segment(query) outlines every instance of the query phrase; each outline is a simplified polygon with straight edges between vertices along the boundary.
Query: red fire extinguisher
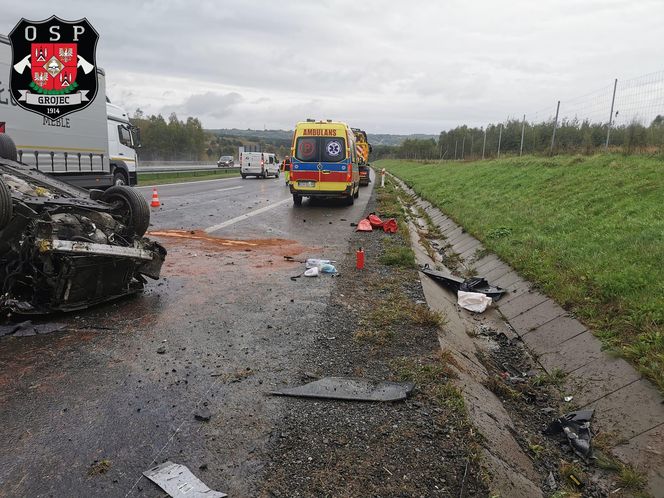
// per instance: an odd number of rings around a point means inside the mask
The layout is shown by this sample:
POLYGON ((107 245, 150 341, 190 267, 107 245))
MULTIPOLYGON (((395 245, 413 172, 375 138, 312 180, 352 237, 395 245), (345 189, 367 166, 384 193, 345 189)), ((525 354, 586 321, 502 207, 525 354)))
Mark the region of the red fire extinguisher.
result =
POLYGON ((356 268, 361 271, 364 267, 365 259, 365 254, 363 248, 360 247, 357 251, 356 254, 356 268))

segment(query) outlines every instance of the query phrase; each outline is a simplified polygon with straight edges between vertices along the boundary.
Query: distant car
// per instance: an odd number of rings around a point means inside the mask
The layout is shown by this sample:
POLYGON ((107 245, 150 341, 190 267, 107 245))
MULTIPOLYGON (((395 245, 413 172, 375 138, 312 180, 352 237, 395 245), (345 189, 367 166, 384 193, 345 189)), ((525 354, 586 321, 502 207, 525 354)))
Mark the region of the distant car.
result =
POLYGON ((370 169, 368 165, 364 164, 363 165, 359 165, 359 173, 360 177, 359 184, 361 186, 368 186, 370 182, 370 169))
POLYGON ((233 167, 234 165, 234 160, 233 156, 221 156, 217 163, 218 168, 219 167, 233 167))

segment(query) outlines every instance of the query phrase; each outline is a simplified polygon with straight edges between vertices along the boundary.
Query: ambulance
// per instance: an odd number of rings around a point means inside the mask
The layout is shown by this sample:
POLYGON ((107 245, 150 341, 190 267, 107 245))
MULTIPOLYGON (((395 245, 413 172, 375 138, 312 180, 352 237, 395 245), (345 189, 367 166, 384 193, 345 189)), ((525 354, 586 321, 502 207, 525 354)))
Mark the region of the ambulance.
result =
POLYGON ((307 120, 296 125, 293 137, 291 153, 291 171, 289 184, 295 206, 300 206, 304 197, 343 198, 347 205, 352 205, 359 194, 359 174, 357 163, 355 136, 351 128, 345 123, 328 120, 324 121, 307 120))

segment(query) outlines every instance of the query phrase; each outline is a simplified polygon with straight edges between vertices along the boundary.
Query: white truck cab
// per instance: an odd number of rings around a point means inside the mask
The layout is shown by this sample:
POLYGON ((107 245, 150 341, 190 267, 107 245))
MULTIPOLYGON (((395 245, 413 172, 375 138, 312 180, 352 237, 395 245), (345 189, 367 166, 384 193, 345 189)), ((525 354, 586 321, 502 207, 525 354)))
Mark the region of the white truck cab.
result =
POLYGON ((253 176, 261 178, 266 178, 269 176, 279 177, 280 171, 280 166, 274 153, 258 152, 250 152, 240 151, 239 155, 241 175, 243 179, 249 176, 253 176))
POLYGON ((106 105, 107 113, 108 141, 110 165, 113 178, 113 185, 135 185, 138 160, 136 152, 138 136, 137 135, 137 130, 130 122, 126 111, 122 108, 107 101, 106 105))

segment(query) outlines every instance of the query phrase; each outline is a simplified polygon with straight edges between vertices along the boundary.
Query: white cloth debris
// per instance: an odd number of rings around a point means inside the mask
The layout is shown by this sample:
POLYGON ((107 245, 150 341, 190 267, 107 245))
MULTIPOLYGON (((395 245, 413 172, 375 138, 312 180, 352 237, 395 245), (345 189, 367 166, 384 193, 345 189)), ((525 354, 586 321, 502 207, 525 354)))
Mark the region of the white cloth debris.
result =
POLYGON ((479 313, 483 313, 492 302, 492 298, 485 295, 486 294, 472 292, 458 291, 458 305, 467 310, 479 313))

